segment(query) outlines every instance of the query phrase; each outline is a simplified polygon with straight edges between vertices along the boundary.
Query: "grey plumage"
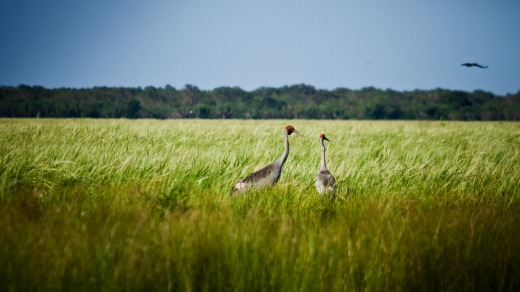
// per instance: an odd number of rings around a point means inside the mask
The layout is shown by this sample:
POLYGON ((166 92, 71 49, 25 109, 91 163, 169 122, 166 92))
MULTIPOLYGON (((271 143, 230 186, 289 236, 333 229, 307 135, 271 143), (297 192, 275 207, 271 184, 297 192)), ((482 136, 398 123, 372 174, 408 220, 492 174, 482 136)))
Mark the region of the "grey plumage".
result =
POLYGON ((330 197, 335 198, 336 190, 335 179, 333 175, 329 171, 326 166, 326 159, 325 155, 326 151, 326 148, 324 144, 324 140, 329 141, 327 137, 326 138, 324 134, 320 134, 320 141, 322 149, 322 154, 320 164, 320 168, 316 176, 316 181, 315 183, 318 194, 332 196, 330 197))
POLYGON ((235 185, 232 190, 232 195, 235 196, 242 192, 249 190, 253 186, 259 188, 270 185, 274 185, 280 178, 283 166, 286 161, 289 154, 289 145, 288 136, 294 133, 301 134, 291 125, 284 126, 285 150, 282 156, 278 159, 272 163, 265 167, 257 171, 252 173, 246 177, 238 181, 235 185))

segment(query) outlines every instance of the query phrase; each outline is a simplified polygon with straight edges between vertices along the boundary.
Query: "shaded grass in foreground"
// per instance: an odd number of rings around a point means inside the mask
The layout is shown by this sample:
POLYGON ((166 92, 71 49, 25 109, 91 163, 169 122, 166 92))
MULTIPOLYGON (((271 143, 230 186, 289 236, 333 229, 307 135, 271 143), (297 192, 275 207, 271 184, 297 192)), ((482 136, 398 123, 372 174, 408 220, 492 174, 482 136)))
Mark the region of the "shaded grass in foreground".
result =
POLYGON ((212 290, 304 290, 308 291, 353 290, 520 290, 520 221, 519 190, 520 138, 517 124, 473 123, 395 123, 290 121, 296 128, 312 138, 313 131, 330 133, 329 168, 338 178, 338 200, 332 204, 316 195, 312 183, 319 161, 319 140, 310 138, 291 139, 291 152, 279 185, 235 199, 229 197, 230 188, 235 180, 280 155, 282 141, 279 131, 286 121, 235 122, 231 121, 139 121, 1 120, 0 136, 2 197, 0 203, 0 290, 212 290))
MULTIPOLYGON (((242 198, 216 210, 197 208, 159 212, 156 204, 141 198, 126 203, 92 199, 79 191, 72 190, 60 204, 45 204, 18 194, 0 208, 1 258, 4 268, 0 273, 3 287, 24 290, 88 290, 92 289, 113 290, 127 289, 188 290, 402 290, 504 290, 517 288, 520 269, 520 248, 518 232, 520 217, 517 210, 498 206, 449 207, 441 203, 427 207, 408 202, 359 197, 347 199, 345 203, 332 205, 321 200, 306 202, 314 209, 305 216, 296 216, 281 209, 269 212, 265 205, 270 203, 258 197, 242 198)), ((284 201, 289 209, 295 203, 279 194, 274 194, 274 200, 284 201)))

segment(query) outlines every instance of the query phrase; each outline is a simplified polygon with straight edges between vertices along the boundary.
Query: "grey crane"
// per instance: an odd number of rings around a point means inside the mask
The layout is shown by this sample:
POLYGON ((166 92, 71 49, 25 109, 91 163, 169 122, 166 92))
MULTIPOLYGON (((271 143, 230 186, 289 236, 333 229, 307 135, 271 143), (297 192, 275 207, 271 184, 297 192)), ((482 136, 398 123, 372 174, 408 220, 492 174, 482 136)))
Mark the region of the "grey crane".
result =
POLYGON ((335 198, 336 190, 335 179, 333 175, 329 171, 326 166, 326 160, 325 156, 326 148, 324 144, 324 140, 329 141, 327 137, 323 134, 320 134, 320 138, 322 153, 320 165, 320 169, 316 175, 316 183, 315 181, 316 188, 319 194, 331 196, 332 199, 335 198))
POLYGON ((246 177, 238 181, 235 185, 232 190, 232 196, 236 196, 240 193, 246 191, 254 186, 258 188, 270 185, 274 185, 279 179, 281 175, 283 165, 286 161, 289 154, 289 145, 288 136, 294 133, 301 135, 292 125, 285 126, 283 131, 285 140, 285 150, 282 156, 278 159, 272 163, 265 167, 257 171, 252 173, 246 177))

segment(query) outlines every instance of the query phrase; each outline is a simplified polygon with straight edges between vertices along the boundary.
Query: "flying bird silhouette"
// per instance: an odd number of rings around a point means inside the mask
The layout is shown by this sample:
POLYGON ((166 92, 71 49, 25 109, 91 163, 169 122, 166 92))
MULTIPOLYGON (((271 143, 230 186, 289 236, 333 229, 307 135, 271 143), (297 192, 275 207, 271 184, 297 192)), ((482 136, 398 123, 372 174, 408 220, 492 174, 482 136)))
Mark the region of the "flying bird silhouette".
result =
POLYGON ((482 68, 484 69, 489 67, 487 66, 483 66, 477 63, 464 63, 460 65, 462 66, 471 67, 475 66, 476 67, 482 68))

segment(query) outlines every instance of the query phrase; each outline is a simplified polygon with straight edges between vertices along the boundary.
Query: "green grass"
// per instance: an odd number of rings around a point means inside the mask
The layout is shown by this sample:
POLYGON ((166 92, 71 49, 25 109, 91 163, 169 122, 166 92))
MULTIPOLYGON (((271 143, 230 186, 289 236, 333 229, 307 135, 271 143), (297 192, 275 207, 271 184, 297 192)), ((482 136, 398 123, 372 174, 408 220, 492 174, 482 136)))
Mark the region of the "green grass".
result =
POLYGON ((512 291, 520 289, 520 128, 518 123, 404 122, 275 120, 271 121, 211 120, 92 120, 0 119, 0 291, 53 290, 87 291, 143 290, 198 291, 274 291, 487 290, 512 291), (290 123, 306 137, 290 135, 291 151, 278 184, 234 199, 229 195, 235 181, 279 158, 283 151, 282 127, 290 123), (314 190, 314 177, 318 169, 321 150, 318 137, 321 132, 328 136, 327 166, 337 179, 337 198, 335 202, 322 199, 314 190))

